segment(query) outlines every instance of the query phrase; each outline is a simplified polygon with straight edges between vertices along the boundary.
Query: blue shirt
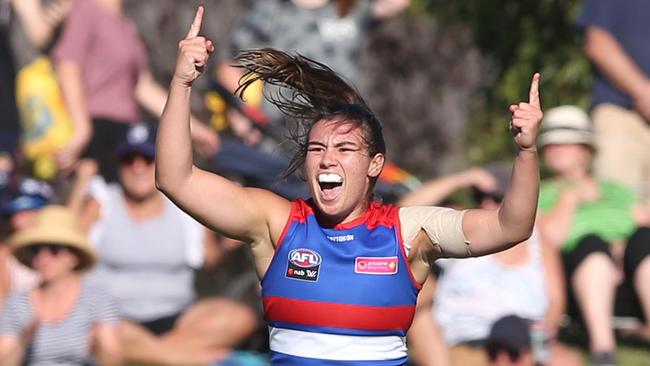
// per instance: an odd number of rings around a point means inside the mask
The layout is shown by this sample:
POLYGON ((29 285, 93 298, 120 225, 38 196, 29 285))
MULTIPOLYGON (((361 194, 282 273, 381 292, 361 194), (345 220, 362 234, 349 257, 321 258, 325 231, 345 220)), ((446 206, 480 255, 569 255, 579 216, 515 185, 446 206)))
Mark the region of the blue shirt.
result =
MULTIPOLYGON (((623 48, 636 64, 646 75, 650 75, 650 21, 648 17, 650 13, 650 1, 646 0, 584 0, 582 12, 577 20, 578 27, 583 30, 591 26, 599 27, 608 31, 616 38, 623 48)), ((612 103, 627 108, 633 108, 633 103, 630 97, 621 91, 610 82, 596 69, 596 78, 593 91, 593 106, 603 103, 612 103)))

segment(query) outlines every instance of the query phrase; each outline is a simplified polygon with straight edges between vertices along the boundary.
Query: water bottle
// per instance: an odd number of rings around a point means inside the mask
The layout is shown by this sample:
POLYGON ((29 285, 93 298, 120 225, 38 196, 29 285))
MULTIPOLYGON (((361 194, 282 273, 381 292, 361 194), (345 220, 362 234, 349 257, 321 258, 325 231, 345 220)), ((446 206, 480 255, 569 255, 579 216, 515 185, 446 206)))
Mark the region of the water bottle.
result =
POLYGON ((530 330, 531 345, 532 349, 533 357, 535 361, 535 365, 540 366, 546 365, 550 357, 550 353, 546 329, 543 320, 536 320, 531 323, 530 330))

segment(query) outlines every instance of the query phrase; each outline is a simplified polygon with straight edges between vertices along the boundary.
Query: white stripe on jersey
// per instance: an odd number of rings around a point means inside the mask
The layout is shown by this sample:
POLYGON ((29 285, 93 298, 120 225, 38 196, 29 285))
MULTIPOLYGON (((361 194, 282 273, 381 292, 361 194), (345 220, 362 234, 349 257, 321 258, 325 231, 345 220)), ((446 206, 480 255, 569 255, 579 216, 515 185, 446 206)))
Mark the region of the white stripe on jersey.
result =
POLYGON ((309 332, 279 328, 269 326, 270 347, 272 351, 300 357, 334 360, 361 361, 387 360, 399 359, 407 356, 406 337, 394 336, 361 336, 341 335, 309 332))

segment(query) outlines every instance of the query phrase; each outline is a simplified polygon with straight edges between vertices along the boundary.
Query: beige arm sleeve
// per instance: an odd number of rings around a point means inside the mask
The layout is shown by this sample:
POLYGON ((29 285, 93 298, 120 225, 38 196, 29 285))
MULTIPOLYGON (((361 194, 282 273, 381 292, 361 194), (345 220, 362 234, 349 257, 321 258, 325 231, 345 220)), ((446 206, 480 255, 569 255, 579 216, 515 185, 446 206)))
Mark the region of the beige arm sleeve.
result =
POLYGON ((402 237, 406 246, 410 246, 415 238, 421 230, 424 230, 433 244, 439 246, 444 256, 452 258, 462 258, 471 256, 470 244, 465 237, 462 228, 462 221, 466 210, 460 211, 448 208, 431 206, 400 207, 399 215, 401 226, 401 231, 402 237))

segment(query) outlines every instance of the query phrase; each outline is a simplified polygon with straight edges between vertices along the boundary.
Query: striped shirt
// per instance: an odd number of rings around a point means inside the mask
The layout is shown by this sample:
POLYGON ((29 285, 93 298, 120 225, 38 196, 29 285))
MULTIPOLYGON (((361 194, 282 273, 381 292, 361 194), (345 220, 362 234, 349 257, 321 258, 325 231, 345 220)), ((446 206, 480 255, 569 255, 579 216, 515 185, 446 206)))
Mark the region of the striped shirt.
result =
MULTIPOLYGON (((85 365, 92 361, 89 345, 92 329, 97 323, 110 324, 116 323, 119 319, 117 307, 114 301, 105 292, 83 283, 78 300, 71 313, 62 320, 57 322, 43 322, 38 324, 33 336, 32 341, 27 348, 25 364, 41 366, 68 365, 85 365)), ((29 292, 22 292, 13 295, 7 299, 0 322, 0 336, 20 337, 24 330, 35 317, 35 310, 29 298, 29 292)))

